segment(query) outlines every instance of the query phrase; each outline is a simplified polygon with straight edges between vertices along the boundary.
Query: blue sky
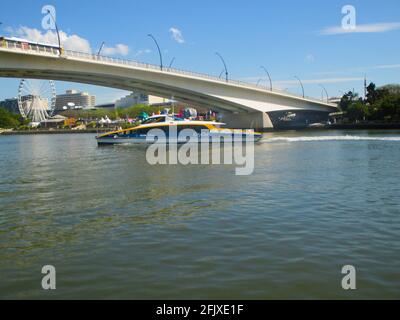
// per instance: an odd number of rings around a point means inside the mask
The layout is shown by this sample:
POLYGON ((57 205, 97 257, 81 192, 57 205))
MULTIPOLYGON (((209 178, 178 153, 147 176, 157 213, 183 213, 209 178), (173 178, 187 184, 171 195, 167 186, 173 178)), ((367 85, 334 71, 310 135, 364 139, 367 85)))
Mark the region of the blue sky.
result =
MULTIPOLYGON (((226 60, 231 78, 252 82, 265 78, 261 64, 269 70, 275 86, 299 94, 301 89, 294 78, 295 74, 303 80, 307 95, 320 98, 322 89, 318 86, 323 83, 331 96, 339 95, 341 91, 354 89, 361 93, 365 73, 368 80, 380 85, 400 82, 400 4, 399 0, 325 1, 295 1, 291 0, 271 1, 267 0, 227 1, 204 0, 200 1, 179 0, 173 1, 98 0, 94 1, 42 1, 20 0, 2 2, 0 14, 0 34, 45 38, 54 36, 42 28, 42 6, 53 5, 56 9, 58 27, 63 31, 66 43, 76 49, 97 51, 103 40, 106 44, 105 52, 111 55, 151 63, 158 64, 158 55, 154 44, 147 34, 151 33, 157 38, 163 53, 164 63, 168 64, 175 57, 174 67, 218 75, 224 67, 213 52, 219 51, 226 60), (357 32, 345 33, 340 32, 342 17, 342 6, 352 4, 356 10, 357 32)), ((96 94, 98 103, 110 102, 123 95, 125 91, 72 83, 56 82, 57 93, 73 88, 96 94)), ((18 79, 0 79, 0 100, 17 95, 18 79)))

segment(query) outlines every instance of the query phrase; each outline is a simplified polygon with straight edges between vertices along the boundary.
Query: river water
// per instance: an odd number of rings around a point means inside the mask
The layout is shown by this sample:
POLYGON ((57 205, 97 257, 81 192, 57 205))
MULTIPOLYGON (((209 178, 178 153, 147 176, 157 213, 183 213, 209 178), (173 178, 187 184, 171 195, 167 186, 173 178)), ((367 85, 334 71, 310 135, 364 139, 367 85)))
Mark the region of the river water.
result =
POLYGON ((0 136, 0 298, 35 299, 88 298, 123 299, 232 299, 311 299, 400 298, 400 131, 314 131, 307 132, 267 133, 262 142, 255 146, 255 170, 251 176, 237 176, 233 165, 178 165, 152 166, 145 161, 145 148, 134 146, 97 147, 93 134, 0 136), (341 269, 345 264, 356 267, 357 290, 343 291, 341 269), (43 265, 53 265, 56 269, 57 290, 44 291, 41 286, 43 265))

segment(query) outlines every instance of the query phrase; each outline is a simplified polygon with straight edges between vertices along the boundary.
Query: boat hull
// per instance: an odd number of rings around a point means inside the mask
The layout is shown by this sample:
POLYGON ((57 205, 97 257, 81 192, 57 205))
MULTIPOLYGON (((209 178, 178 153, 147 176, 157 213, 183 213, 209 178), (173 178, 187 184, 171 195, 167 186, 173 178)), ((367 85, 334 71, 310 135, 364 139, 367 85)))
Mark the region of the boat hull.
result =
POLYGON ((167 137, 164 139, 157 139, 149 138, 148 140, 146 136, 138 137, 96 137, 97 143, 100 145, 130 144, 149 144, 158 143, 173 144, 196 143, 213 143, 218 142, 219 138, 223 144, 224 141, 240 142, 244 143, 249 142, 257 142, 262 138, 262 134, 253 134, 251 137, 250 134, 234 135, 236 134, 227 135, 223 135, 219 134, 215 135, 201 136, 196 139, 190 139, 190 140, 185 137, 179 138, 167 137))

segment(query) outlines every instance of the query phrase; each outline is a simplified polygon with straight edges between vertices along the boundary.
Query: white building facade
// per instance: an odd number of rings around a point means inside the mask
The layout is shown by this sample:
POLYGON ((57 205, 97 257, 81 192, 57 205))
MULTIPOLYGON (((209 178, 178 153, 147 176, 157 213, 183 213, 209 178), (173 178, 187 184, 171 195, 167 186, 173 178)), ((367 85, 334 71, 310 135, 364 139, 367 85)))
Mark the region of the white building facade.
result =
POLYGON ((87 92, 80 92, 76 90, 67 90, 65 94, 63 94, 57 95, 56 100, 56 110, 62 110, 72 104, 76 107, 87 108, 93 108, 95 105, 95 100, 96 100, 95 96, 91 95, 87 92))
POLYGON ((138 91, 133 91, 132 93, 122 98, 117 100, 115 103, 115 108, 126 108, 139 104, 149 105, 158 104, 166 102, 169 102, 165 99, 145 94, 138 91))

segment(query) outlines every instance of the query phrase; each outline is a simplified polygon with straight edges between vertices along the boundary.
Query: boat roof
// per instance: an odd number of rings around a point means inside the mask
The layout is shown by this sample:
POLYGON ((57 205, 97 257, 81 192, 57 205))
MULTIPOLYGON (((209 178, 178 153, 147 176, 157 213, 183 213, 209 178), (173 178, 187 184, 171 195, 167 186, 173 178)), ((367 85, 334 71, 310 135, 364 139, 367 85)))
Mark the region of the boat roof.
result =
MULTIPOLYGON (((220 126, 226 125, 225 123, 213 121, 199 120, 183 119, 185 118, 174 117, 170 115, 162 114, 158 115, 156 115, 150 116, 145 120, 163 117, 167 120, 169 119, 170 122, 174 122, 177 124, 181 124, 183 123, 188 124, 192 124, 197 125, 206 124, 220 126)), ((140 124, 144 126, 148 124, 140 124)), ((153 123, 147 123, 150 124, 155 124, 153 123)))
POLYGON ((109 132, 99 135, 99 137, 102 137, 107 135, 112 134, 123 132, 131 130, 136 130, 144 128, 153 127, 155 128, 159 126, 180 125, 191 125, 195 126, 202 125, 209 127, 209 129, 217 129, 217 126, 225 125, 225 123, 221 123, 212 121, 202 121, 185 119, 181 120, 175 120, 171 117, 166 115, 158 115, 147 118, 167 117, 172 118, 170 122, 167 121, 165 122, 141 124, 135 127, 128 128, 109 132))

